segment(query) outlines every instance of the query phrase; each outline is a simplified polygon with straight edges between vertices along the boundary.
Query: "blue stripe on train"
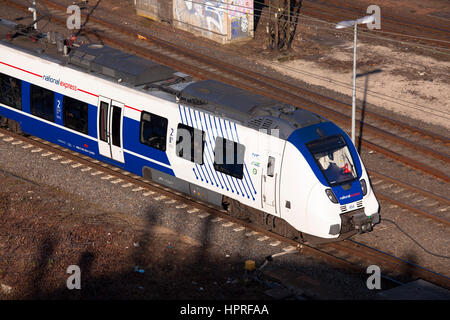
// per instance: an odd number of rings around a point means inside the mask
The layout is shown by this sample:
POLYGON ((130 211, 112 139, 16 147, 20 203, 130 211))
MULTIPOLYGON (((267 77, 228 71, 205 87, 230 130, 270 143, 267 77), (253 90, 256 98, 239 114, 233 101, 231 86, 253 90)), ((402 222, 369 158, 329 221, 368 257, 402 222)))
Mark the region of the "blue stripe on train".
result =
POLYGON ((170 164, 166 153, 157 149, 151 147, 141 143, 140 140, 140 122, 130 118, 124 117, 123 120, 123 126, 124 138, 124 148, 133 152, 152 159, 170 166, 170 164))
POLYGON ((29 116, 30 112, 30 83, 22 80, 22 110, 25 114, 0 106, 0 115, 15 120, 19 122, 23 131, 27 133, 86 155, 103 162, 109 163, 141 176, 142 176, 142 168, 145 166, 158 170, 173 176, 175 175, 172 169, 134 155, 127 151, 132 152, 171 166, 165 152, 160 151, 140 143, 139 138, 139 133, 140 125, 139 121, 124 117, 123 124, 123 132, 127 133, 124 137, 124 149, 125 163, 121 163, 99 154, 97 139, 97 107, 93 105, 88 105, 88 115, 89 119, 88 130, 89 136, 80 133, 76 133, 57 126, 56 124, 63 125, 62 94, 55 93, 55 124, 49 122, 42 119, 37 119, 29 116))

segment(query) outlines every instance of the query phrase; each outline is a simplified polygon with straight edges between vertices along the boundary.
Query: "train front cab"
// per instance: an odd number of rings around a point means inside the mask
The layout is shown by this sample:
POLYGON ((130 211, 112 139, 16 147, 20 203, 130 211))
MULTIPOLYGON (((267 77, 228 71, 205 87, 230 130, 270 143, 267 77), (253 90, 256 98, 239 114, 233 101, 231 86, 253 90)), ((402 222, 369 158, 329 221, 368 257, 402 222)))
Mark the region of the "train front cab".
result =
POLYGON ((331 122, 326 122, 296 130, 288 139, 284 152, 280 186, 280 195, 281 217, 302 233, 307 235, 316 242, 327 242, 341 240, 358 233, 371 231, 372 227, 379 222, 379 204, 374 194, 365 168, 347 134, 331 122), (344 173, 337 176, 336 172, 344 173))

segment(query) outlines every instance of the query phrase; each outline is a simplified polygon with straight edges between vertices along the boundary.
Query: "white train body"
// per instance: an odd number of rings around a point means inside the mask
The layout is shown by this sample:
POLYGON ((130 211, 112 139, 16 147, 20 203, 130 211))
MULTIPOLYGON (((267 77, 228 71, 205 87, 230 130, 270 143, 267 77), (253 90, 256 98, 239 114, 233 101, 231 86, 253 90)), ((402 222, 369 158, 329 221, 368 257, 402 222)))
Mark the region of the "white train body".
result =
POLYGON ((36 55, 32 42, 21 39, 0 43, 0 69, 3 92, 0 98, 0 116, 16 121, 23 131, 124 169, 208 202, 220 205, 225 196, 253 208, 285 220, 298 231, 324 239, 335 239, 351 230, 368 231, 379 221, 379 206, 371 187, 364 165, 346 133, 323 117, 211 80, 195 82, 169 68, 106 47, 94 48, 83 45, 66 58, 51 50, 36 55), (190 158, 177 149, 178 133, 183 128, 204 135, 200 145, 192 142, 192 152, 201 159, 190 158), (224 155, 243 156, 243 164, 233 158, 230 164, 221 164, 217 155, 220 142, 225 142, 224 155), (337 181, 332 181, 322 164, 336 172, 344 170, 345 174, 337 173, 337 181), (347 167, 338 164, 332 153, 348 160, 347 167), (336 142, 340 148, 336 151, 336 142))

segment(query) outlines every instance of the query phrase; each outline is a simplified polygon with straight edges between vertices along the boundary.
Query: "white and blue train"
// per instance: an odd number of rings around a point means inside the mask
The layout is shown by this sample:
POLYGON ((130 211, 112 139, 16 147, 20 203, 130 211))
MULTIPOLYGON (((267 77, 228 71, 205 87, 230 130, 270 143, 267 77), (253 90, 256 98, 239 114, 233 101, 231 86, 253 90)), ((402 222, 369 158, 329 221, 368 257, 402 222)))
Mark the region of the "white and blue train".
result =
MULTIPOLYGON (((82 45, 75 47, 66 56, 44 38, 34 42, 24 37, 17 37, 0 42, 0 115, 3 123, 10 127, 41 138, 118 167, 217 206, 230 205, 244 213, 258 212, 274 227, 277 221, 287 224, 300 240, 308 237, 321 241, 336 241, 360 232, 370 231, 380 219, 378 203, 370 184, 367 172, 354 146, 346 133, 333 123, 316 114, 212 80, 197 81, 166 66, 101 45, 82 45), (183 140, 190 148, 178 148, 183 140)), ((2 40, 11 29, 11 24, 0 20, 0 33, 2 40)))

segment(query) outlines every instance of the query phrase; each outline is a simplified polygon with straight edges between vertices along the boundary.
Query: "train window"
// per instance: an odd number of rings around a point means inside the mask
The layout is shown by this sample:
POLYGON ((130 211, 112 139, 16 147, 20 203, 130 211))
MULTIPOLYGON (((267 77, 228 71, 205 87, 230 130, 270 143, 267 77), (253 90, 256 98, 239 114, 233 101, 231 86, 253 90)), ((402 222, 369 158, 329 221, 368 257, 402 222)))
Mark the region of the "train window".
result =
POLYGON ((214 162, 214 166, 215 170, 232 176, 239 179, 243 179, 243 166, 244 162, 245 146, 235 142, 217 136, 215 143, 214 162))
POLYGON ((119 107, 113 105, 112 116, 112 143, 114 146, 121 147, 120 131, 121 127, 121 115, 122 109, 119 107))
POLYGON ((140 142, 154 148, 158 149, 162 151, 166 151, 166 140, 168 120, 166 118, 143 111, 141 116, 140 135, 140 142))
POLYGON ((21 81, 13 77, 0 73, 0 102, 6 105, 17 109, 22 110, 21 97, 21 81))
POLYGON ((88 135, 88 104, 72 98, 64 96, 63 101, 63 115, 64 125, 69 128, 88 135))
POLYGON ((51 91, 41 87, 33 85, 31 85, 31 105, 30 103, 31 114, 35 115, 39 117, 47 120, 53 122, 55 114, 54 109, 54 93, 51 91))
POLYGON ((201 130, 182 124, 178 124, 177 130, 176 151, 177 156, 198 164, 203 164, 204 138, 205 132, 201 130))
POLYGON ((270 155, 268 159, 267 170, 267 174, 269 177, 273 177, 274 176, 275 164, 275 158, 271 156, 270 155))
POLYGON ((344 138, 339 135, 319 139, 315 141, 305 144, 313 156, 317 164, 332 187, 333 186, 350 182, 356 179, 357 175, 353 160, 344 138))
POLYGON ((108 109, 108 103, 101 101, 100 105, 99 128, 100 141, 108 142, 107 135, 107 129, 108 109))

